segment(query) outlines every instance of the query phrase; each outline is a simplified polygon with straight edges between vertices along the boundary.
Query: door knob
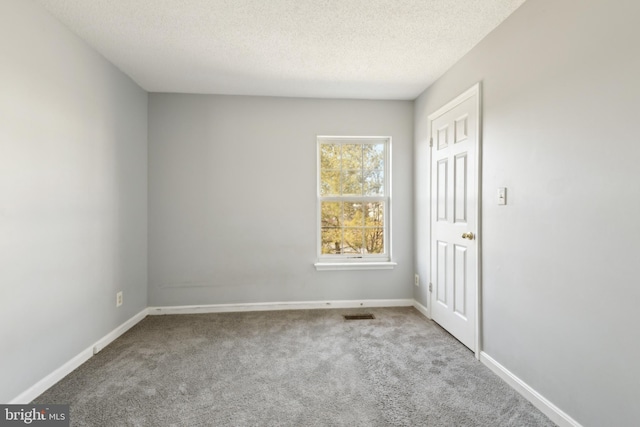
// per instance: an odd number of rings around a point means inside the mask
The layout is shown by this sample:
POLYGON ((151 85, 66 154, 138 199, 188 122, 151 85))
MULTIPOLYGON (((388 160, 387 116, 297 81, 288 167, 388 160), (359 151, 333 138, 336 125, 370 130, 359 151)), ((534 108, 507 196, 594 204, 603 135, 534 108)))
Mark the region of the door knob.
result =
POLYGON ((473 240, 475 236, 474 235, 472 232, 467 232, 462 234, 462 238, 470 240, 473 240))

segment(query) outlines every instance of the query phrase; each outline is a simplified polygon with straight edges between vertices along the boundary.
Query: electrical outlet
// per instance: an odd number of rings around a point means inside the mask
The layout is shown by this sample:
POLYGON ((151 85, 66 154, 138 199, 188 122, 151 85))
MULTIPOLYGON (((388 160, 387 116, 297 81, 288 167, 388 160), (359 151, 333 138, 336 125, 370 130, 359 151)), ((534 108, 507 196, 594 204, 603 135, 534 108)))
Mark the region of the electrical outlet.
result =
POLYGON ((419 281, 419 275, 417 274, 415 274, 414 279, 414 283, 416 287, 419 287, 420 282, 419 281))
POLYGON ((123 303, 123 292, 121 291, 116 294, 116 307, 120 307, 123 303))

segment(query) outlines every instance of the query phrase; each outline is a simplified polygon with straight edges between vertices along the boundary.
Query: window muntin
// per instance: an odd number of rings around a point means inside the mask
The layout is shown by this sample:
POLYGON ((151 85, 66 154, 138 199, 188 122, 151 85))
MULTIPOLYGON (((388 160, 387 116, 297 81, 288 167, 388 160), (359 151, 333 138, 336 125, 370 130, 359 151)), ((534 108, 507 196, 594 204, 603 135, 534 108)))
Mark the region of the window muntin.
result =
POLYGON ((318 259, 324 261, 350 262, 367 261, 390 261, 389 227, 390 221, 390 178, 390 137, 318 137, 318 216, 319 220, 318 259))

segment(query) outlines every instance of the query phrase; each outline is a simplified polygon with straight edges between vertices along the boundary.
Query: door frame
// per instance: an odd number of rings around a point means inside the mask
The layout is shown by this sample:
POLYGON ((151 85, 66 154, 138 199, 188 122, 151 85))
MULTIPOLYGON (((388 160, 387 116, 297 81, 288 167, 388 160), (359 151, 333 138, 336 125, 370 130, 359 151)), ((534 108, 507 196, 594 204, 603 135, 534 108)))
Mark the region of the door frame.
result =
MULTIPOLYGON (((431 250, 433 246, 433 237, 432 228, 433 224, 432 211, 433 196, 432 192, 434 172, 432 168, 433 150, 433 120, 470 98, 476 96, 477 123, 476 156, 476 205, 477 227, 475 240, 477 245, 476 256, 476 304, 475 327, 475 356, 479 361, 482 348, 482 329, 481 325, 482 313, 482 266, 481 262, 482 258, 482 181, 482 91, 481 81, 477 83, 432 113, 428 115, 428 134, 430 143, 429 156, 429 253, 429 269, 430 285, 434 282, 431 250)), ((430 289, 428 301, 430 314, 433 304, 433 293, 430 289)))

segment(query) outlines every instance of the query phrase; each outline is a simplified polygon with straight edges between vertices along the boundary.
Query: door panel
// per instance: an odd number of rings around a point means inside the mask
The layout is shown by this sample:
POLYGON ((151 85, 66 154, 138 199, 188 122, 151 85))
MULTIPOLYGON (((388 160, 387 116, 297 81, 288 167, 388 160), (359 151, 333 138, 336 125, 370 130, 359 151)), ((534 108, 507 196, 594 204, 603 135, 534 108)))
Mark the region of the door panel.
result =
POLYGON ((457 143, 465 140, 468 136, 468 116, 469 115, 465 114, 457 119, 456 118, 455 125, 455 135, 456 133, 455 142, 457 143))
POLYGON ((447 267, 448 243, 439 241, 437 243, 437 254, 436 252, 437 261, 436 299, 438 303, 447 308, 447 267))
POLYGON ((431 239, 432 243, 431 278, 433 284, 431 302, 431 317, 474 352, 477 346, 478 245, 478 178, 479 116, 479 87, 476 86, 429 117, 433 142, 431 155, 432 185, 431 239))
POLYGON ((467 153, 463 153, 455 156, 454 171, 454 218, 454 222, 466 225, 467 221, 467 153))
POLYGON ((437 199, 438 203, 437 214, 437 221, 447 221, 447 211, 448 203, 447 205, 448 193, 448 159, 443 159, 437 163, 437 199))
POLYGON ((438 128, 437 135, 437 145, 438 149, 443 149, 447 147, 448 147, 448 130, 449 126, 447 123, 446 125, 439 129, 438 128))
POLYGON ((466 273, 467 265, 467 248, 461 245, 454 245, 454 257, 453 261, 454 265, 454 275, 453 279, 454 297, 454 304, 453 311, 466 320, 466 315, 467 311, 466 307, 467 283, 467 277, 466 273))

